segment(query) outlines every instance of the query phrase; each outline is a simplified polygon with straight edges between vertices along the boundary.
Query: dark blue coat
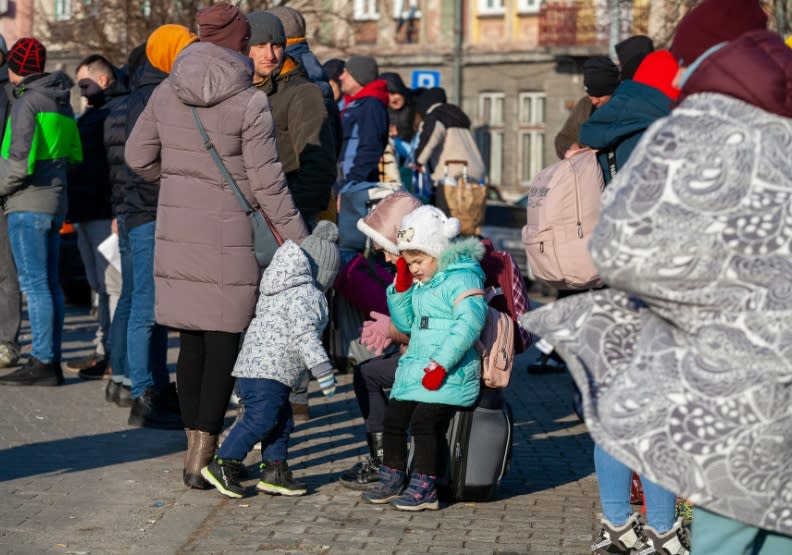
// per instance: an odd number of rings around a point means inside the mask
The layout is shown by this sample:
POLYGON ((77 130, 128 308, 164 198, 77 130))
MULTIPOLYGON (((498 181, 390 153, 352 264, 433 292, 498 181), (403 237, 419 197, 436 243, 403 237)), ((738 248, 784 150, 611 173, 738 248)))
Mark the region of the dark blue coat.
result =
POLYGON ((582 126, 580 132, 581 143, 600 151, 597 156, 602 169, 606 184, 610 182, 611 177, 608 165, 608 151, 614 150, 617 171, 624 165, 646 129, 655 121, 668 115, 671 110, 671 99, 663 93, 653 87, 631 80, 621 82, 609 101, 603 106, 597 109, 582 126))

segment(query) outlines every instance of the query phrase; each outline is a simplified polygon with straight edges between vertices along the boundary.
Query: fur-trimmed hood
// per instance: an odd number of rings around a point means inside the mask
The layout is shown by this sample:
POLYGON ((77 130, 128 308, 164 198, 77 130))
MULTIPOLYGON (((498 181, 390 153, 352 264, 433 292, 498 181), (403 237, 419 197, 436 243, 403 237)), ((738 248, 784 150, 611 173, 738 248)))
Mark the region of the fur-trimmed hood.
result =
POLYGON ((461 267, 468 268, 473 267, 483 277, 483 272, 479 264, 485 253, 485 248, 478 238, 472 237, 460 239, 452 241, 448 247, 444 250, 438 259, 438 273, 453 270, 461 267))

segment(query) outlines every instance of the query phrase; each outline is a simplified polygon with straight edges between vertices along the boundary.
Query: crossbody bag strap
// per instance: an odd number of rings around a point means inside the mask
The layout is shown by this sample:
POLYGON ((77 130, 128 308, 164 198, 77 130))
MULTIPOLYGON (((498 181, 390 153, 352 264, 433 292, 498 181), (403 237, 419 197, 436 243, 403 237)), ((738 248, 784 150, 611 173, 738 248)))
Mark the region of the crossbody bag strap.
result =
POLYGON ((611 179, 615 176, 617 170, 616 165, 615 148, 610 148, 607 153, 609 171, 611 179))
POLYGON ((196 126, 203 140, 203 147, 209 152, 223 177, 231 188, 243 209, 248 217, 254 210, 253 208, 241 192, 237 184, 214 146, 205 129, 195 107, 190 105, 191 113, 196 126))

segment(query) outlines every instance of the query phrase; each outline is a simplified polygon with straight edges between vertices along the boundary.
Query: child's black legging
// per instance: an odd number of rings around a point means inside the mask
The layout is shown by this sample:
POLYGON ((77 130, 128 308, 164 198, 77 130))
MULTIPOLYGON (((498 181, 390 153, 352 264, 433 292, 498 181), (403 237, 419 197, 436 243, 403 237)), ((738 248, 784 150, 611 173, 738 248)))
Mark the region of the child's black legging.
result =
POLYGON ((411 427, 415 446, 414 450, 415 472, 436 475, 438 471, 438 459, 443 450, 447 428, 456 408, 450 405, 421 403, 417 402, 395 400, 391 399, 388 405, 385 418, 384 447, 383 464, 389 467, 405 471, 407 460, 407 430, 411 427))
POLYGON ((180 330, 180 349, 177 365, 177 385, 182 418, 185 428, 199 430, 213 434, 220 434, 228 403, 234 384, 234 379, 231 375, 238 353, 241 334, 227 332, 180 330))
POLYGON ((393 385, 400 354, 396 352, 371 359, 356 366, 354 371, 353 384, 357 401, 366 425, 367 433, 384 433, 384 423, 388 402, 388 391, 393 385))

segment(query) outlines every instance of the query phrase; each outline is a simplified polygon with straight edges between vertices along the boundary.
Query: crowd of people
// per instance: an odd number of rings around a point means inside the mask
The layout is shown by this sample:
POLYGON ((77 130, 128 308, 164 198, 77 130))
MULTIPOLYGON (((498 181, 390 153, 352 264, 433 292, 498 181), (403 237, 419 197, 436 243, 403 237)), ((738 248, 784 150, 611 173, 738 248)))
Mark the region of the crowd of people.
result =
MULTIPOLYGON (((69 99, 74 80, 62 71, 45 72, 46 47, 35 38, 21 38, 8 49, 1 38, 0 259, 0 367, 17 368, 0 377, 0 385, 52 386, 64 383, 64 370, 85 379, 106 379, 105 401, 129 409, 128 425, 186 430, 183 484, 237 498, 245 496, 243 461, 257 443, 262 447, 258 491, 301 496, 309 491, 288 469, 288 446, 295 421, 309 419, 308 384, 312 376, 325 396, 334 396, 338 361, 324 331, 335 315, 334 282, 362 254, 386 268, 377 312, 364 313, 359 340, 371 354, 354 366, 354 390, 365 424, 369 457, 340 474, 340 484, 361 491, 362 502, 408 511, 435 510, 445 431, 456 409, 473 406, 480 395, 480 355, 474 347, 487 317, 480 237, 460 235, 460 221, 432 205, 431 184, 486 181, 486 167, 471 134, 471 119, 438 88, 411 91, 396 72, 381 73, 374 57, 359 55, 320 63, 308 46, 304 16, 285 5, 246 14, 221 1, 197 13, 198 34, 179 24, 161 25, 119 67, 98 53, 82 59, 73 76, 87 108, 76 118, 69 99), (86 276, 98 299, 95 350, 85 359, 62 361, 64 302, 58 276, 59 232, 65 221, 75 225, 86 276), (260 210, 280 245, 265 269, 256 258, 249 210, 260 210), (26 298, 32 338, 29 355, 19 353, 22 292, 26 298), (166 358, 169 329, 180 335, 175 384, 171 382, 166 358), (399 185, 373 207, 367 192, 384 181, 399 185), (224 420, 233 392, 239 400, 237 421, 223 434, 224 420), (100 247, 110 237, 117 239, 120 263, 112 264, 100 247), (413 464, 408 466, 408 432, 413 438, 413 464)), ((591 431, 604 522, 592 553, 693 554, 792 552, 787 466, 790 454, 788 326, 791 306, 785 287, 790 249, 786 226, 792 171, 785 153, 792 141, 792 51, 768 25, 757 0, 703 1, 683 16, 669 50, 657 50, 649 37, 633 36, 616 46, 619 62, 596 56, 582 66, 585 92, 554 141, 562 160, 584 147, 595 149, 606 185, 600 222, 589 246, 607 288, 559 295, 559 300, 520 318, 520 324, 553 346, 579 386, 581 411, 591 431), (692 536, 675 509, 678 495, 697 504, 692 536), (631 510, 632 472, 641 476, 647 516, 631 510)))

